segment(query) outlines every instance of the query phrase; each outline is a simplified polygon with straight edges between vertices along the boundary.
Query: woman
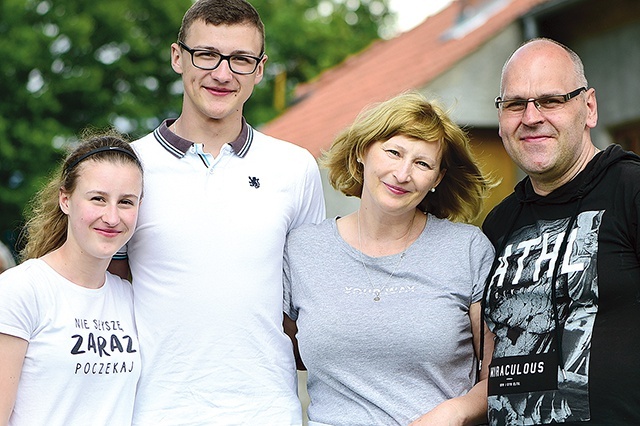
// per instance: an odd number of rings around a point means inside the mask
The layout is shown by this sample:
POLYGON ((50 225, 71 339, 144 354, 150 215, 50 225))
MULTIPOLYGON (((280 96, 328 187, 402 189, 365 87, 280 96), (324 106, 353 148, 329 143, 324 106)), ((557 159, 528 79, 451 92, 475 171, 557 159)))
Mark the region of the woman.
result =
POLYGON ((139 348, 134 324, 131 284, 106 272, 112 255, 127 242, 135 229, 142 192, 142 166, 129 144, 115 135, 90 137, 68 156, 61 170, 37 196, 33 204, 32 216, 27 224, 27 243, 22 255, 24 262, 0 275, 0 425, 130 425, 136 384, 140 371, 139 348))
POLYGON ((299 349, 300 366, 308 370, 309 416, 311 425, 345 425, 438 424, 475 424, 486 420, 486 368, 481 369, 481 382, 476 385, 476 349, 480 338, 480 302, 484 281, 493 257, 493 247, 477 227, 452 221, 469 221, 478 215, 491 184, 474 163, 465 133, 438 108, 416 93, 406 93, 382 103, 359 117, 354 124, 337 138, 323 160, 332 186, 347 195, 361 198, 359 210, 347 216, 327 220, 318 225, 306 225, 290 232, 285 253, 285 327, 299 349))

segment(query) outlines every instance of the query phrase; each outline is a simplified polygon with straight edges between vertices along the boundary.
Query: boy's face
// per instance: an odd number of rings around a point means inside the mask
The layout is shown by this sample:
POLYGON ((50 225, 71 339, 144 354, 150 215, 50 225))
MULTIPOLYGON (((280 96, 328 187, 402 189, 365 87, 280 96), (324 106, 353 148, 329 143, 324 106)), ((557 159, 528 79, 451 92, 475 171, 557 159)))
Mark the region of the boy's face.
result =
MULTIPOLYGON (((193 65, 190 53, 175 43, 172 46, 172 67, 177 73, 182 75, 184 90, 183 116, 193 115, 215 120, 224 120, 228 118, 238 119, 242 116, 244 103, 249 99, 255 85, 262 80, 267 55, 263 57, 254 73, 246 75, 235 74, 230 70, 228 62, 223 60, 215 70, 202 70, 193 65)), ((260 32, 254 26, 243 24, 211 26, 202 21, 195 21, 190 27, 184 42, 190 49, 205 49, 214 51, 224 55, 241 54, 260 57, 262 41, 260 32)))

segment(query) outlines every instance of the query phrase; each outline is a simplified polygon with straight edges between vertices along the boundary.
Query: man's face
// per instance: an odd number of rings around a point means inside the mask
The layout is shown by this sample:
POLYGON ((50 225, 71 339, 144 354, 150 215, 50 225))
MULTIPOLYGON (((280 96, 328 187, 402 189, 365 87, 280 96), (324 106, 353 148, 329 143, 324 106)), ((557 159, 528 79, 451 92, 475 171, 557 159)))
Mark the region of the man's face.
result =
MULTIPOLYGON (((266 54, 253 74, 242 75, 232 72, 227 61, 223 60, 215 70, 203 70, 195 67, 192 62, 190 53, 174 43, 172 47, 172 68, 182 76, 184 87, 183 115, 190 119, 209 119, 223 121, 228 118, 237 119, 242 116, 243 106, 250 96, 255 85, 260 82, 263 76, 266 54)), ((262 41, 260 32, 254 26, 242 24, 211 26, 202 21, 192 22, 184 42, 190 49, 206 49, 225 55, 239 54, 260 57, 262 41)))
MULTIPOLYGON (((596 125, 597 117, 595 94, 593 88, 564 103, 561 108, 553 111, 539 111, 533 102, 529 102, 523 112, 515 113, 499 109, 499 132, 507 152, 517 165, 531 177, 532 181, 550 184, 554 182, 567 181, 567 176, 573 173, 577 160, 590 145, 589 129, 596 125)), ((547 41, 537 41, 522 47, 511 59, 503 75, 501 99, 527 99, 569 93, 581 87, 569 55, 559 46, 547 41)))

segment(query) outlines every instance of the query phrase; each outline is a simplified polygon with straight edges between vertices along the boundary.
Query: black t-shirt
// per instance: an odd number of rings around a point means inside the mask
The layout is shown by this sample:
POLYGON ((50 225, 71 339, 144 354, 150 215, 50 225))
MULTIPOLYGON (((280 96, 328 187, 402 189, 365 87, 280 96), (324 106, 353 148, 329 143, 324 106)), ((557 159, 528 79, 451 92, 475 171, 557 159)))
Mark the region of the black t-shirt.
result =
POLYGON ((615 145, 594 158, 574 180, 543 198, 535 194, 528 179, 521 182, 515 192, 492 211, 483 225, 483 229, 495 246, 499 257, 490 279, 485 300, 485 316, 488 326, 496 335, 494 354, 490 369, 489 400, 489 420, 493 425, 544 424, 558 422, 567 424, 612 425, 640 424, 640 238, 638 224, 640 220, 640 159, 615 145), (560 371, 558 363, 564 363, 564 376, 560 371), (564 239, 567 247, 561 248, 564 239))

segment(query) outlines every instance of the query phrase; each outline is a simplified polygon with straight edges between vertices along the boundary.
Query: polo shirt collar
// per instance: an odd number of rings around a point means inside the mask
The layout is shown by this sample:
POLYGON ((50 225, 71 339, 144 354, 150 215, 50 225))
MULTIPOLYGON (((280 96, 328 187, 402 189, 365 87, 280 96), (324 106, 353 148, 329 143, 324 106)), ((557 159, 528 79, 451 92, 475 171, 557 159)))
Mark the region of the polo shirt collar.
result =
MULTIPOLYGON (((169 128, 177 119, 166 119, 159 127, 155 129, 153 133, 157 141, 170 153, 178 158, 183 158, 194 143, 175 134, 169 128)), ((235 154, 240 157, 244 157, 250 148, 253 138, 253 128, 249 126, 243 116, 242 120, 241 131, 238 137, 234 141, 229 142, 235 154)))

